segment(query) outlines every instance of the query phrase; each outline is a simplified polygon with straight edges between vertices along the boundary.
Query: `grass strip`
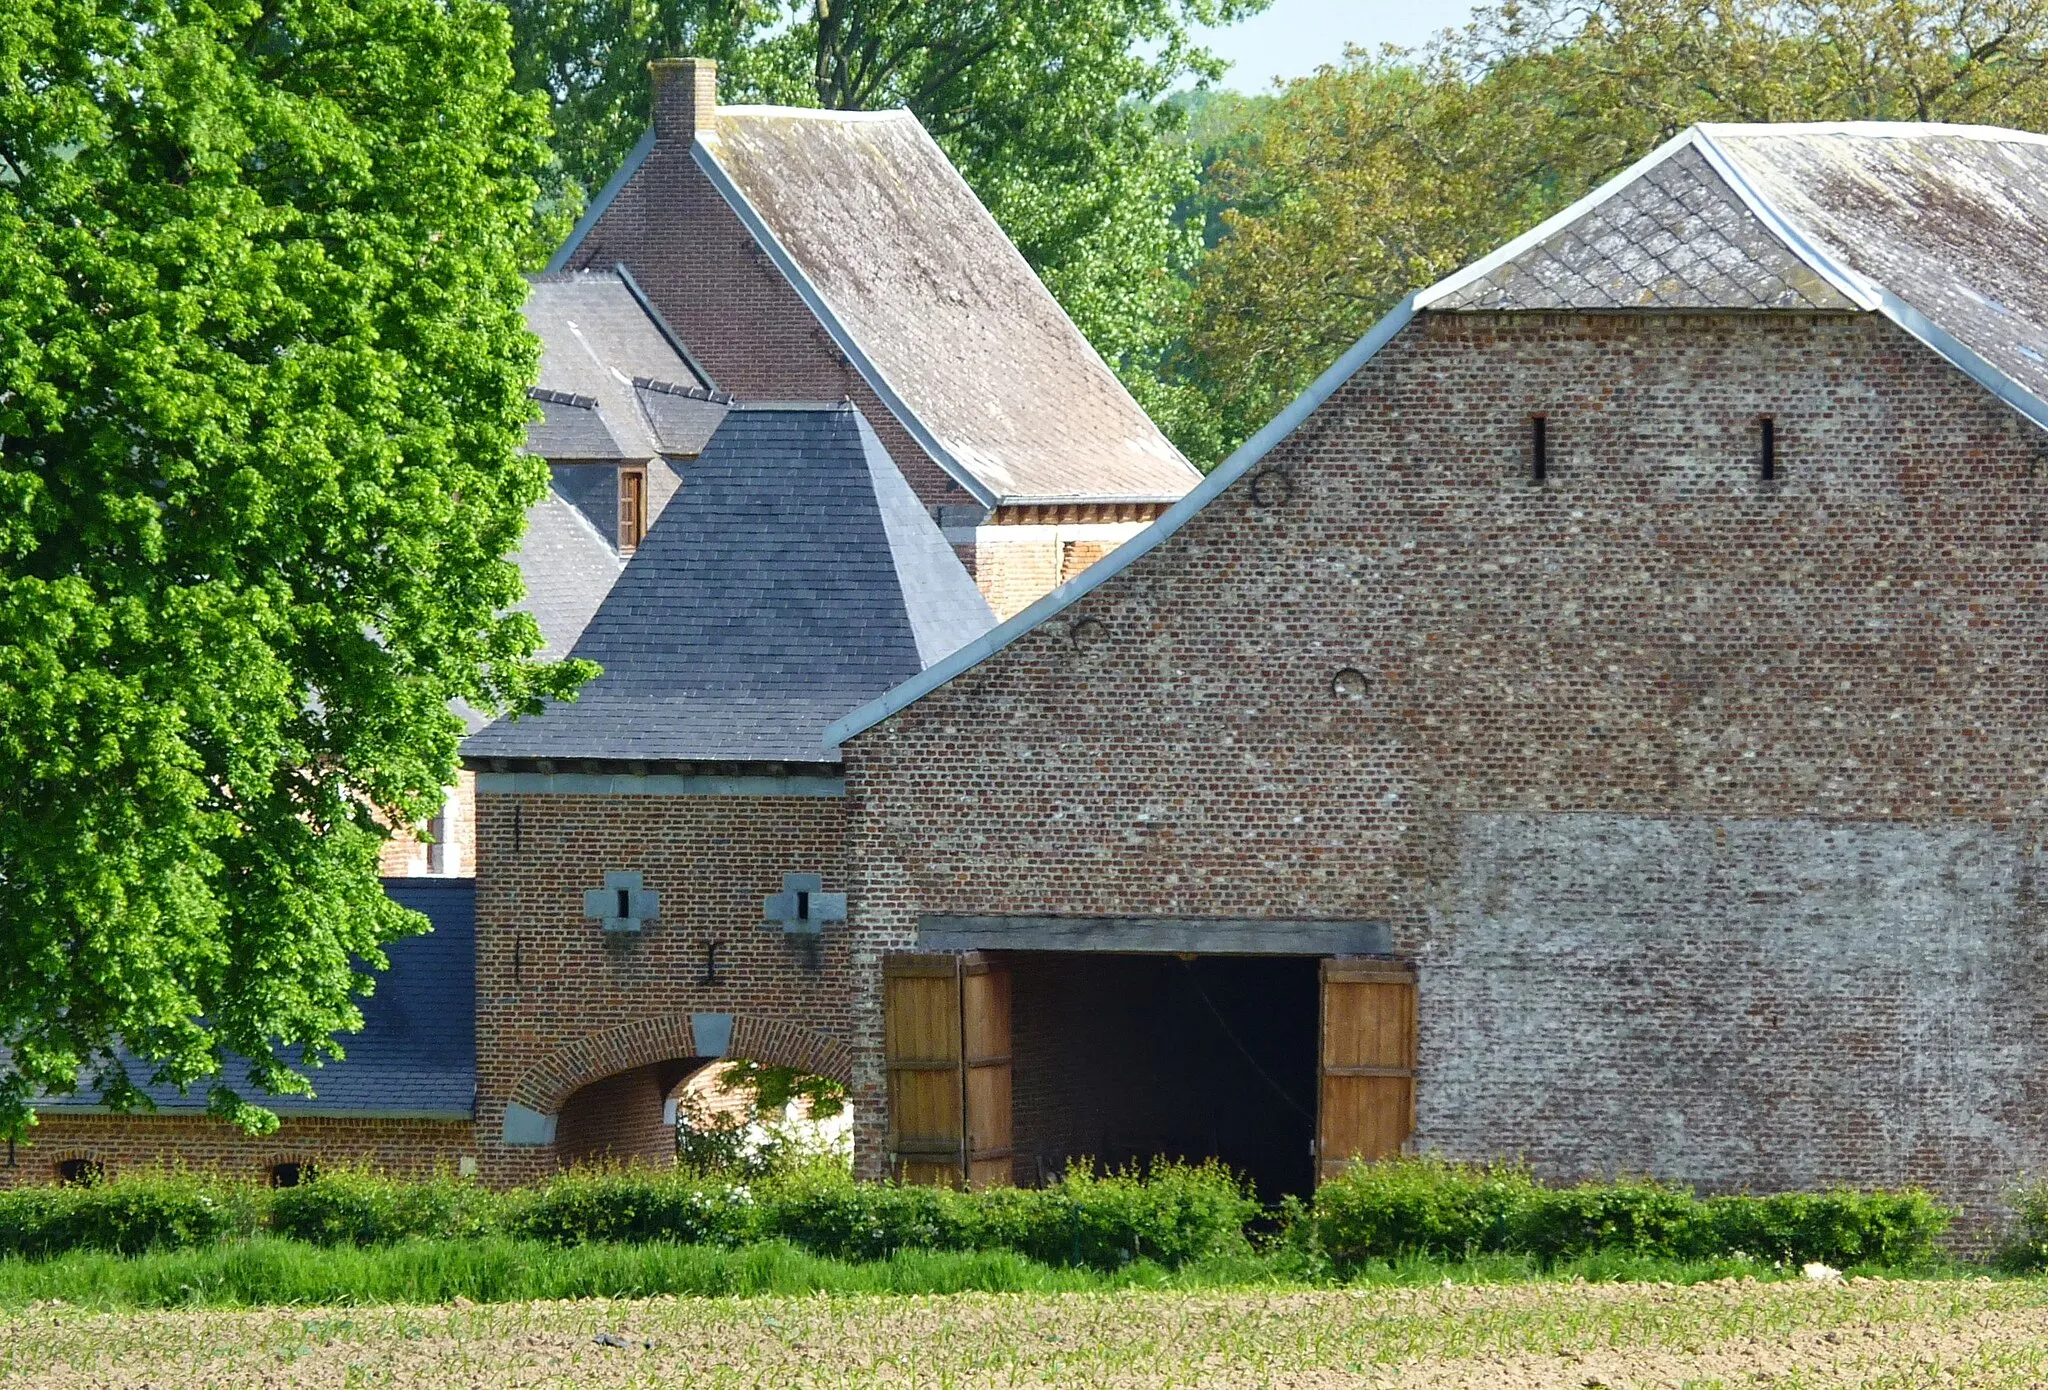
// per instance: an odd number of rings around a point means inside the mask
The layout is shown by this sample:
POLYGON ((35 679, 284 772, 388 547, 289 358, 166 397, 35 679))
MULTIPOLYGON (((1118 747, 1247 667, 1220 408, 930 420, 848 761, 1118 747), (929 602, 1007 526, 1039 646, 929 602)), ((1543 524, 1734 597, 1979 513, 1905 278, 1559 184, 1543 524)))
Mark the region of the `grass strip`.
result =
MULTIPOLYGON (((1219 1257, 1171 1270, 1144 1260, 1112 1272, 1045 1265, 1008 1251, 959 1252, 904 1250, 885 1260, 854 1262, 816 1256, 783 1241, 738 1248, 662 1243, 559 1245, 501 1237, 413 1240, 380 1247, 327 1247, 261 1235, 202 1247, 130 1255, 78 1251, 46 1260, 0 1259, 0 1309, 56 1302, 99 1310, 206 1307, 422 1305, 600 1298, 1007 1293, 1048 1294, 1129 1290, 1303 1289, 1283 1261, 1250 1256, 1219 1257)), ((1526 1255, 1491 1255, 1456 1261, 1420 1257, 1365 1263, 1346 1282, 1356 1287, 1565 1281, 1691 1284, 1726 1278, 1786 1276, 1787 1272, 1736 1260, 1681 1262, 1618 1254, 1603 1254, 1547 1266, 1526 1255)))

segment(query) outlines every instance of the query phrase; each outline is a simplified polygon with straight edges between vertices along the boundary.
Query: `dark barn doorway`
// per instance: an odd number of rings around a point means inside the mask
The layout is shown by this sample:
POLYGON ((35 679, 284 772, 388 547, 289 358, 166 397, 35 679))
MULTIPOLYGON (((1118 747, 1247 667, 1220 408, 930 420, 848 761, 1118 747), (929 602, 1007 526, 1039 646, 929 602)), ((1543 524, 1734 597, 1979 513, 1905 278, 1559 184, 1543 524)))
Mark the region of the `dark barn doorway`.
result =
POLYGON ((1083 1156, 1113 1167, 1164 1157, 1193 1161, 1214 1157, 1252 1181, 1262 1202, 1313 1191, 1318 1055, 1318 960, 1310 957, 1023 952, 1004 955, 1012 977, 1013 1170, 1019 1183, 1041 1183, 1083 1156))

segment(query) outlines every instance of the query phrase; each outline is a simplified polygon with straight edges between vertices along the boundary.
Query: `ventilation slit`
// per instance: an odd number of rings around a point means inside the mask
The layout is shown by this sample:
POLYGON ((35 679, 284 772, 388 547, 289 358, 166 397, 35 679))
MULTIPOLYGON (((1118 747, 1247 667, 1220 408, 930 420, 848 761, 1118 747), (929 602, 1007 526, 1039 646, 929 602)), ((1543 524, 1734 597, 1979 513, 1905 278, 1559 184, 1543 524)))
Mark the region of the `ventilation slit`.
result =
POLYGON ((1776 481, 1777 474, 1775 423, 1772 416, 1762 416, 1759 421, 1761 438, 1760 461, 1760 479, 1765 482, 1776 481))
POLYGON ((1548 459, 1547 416, 1540 414, 1530 416, 1531 441, 1530 476, 1532 483, 1540 485, 1547 479, 1548 459))

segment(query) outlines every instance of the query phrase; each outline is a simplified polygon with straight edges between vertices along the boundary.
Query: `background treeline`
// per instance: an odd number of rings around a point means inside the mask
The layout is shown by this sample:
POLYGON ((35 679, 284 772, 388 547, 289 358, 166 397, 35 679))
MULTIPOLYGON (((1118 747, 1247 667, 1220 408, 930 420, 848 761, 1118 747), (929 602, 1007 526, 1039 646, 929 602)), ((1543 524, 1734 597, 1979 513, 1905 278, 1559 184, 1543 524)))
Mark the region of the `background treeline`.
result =
POLYGON ((724 99, 916 110, 1082 328, 1191 457, 1212 464, 1258 427, 1401 296, 1465 263, 1581 195, 1686 125, 1700 121, 1927 120, 2048 129, 2048 6, 2012 0, 1507 0, 1418 51, 1353 52, 1345 63, 1256 98, 1184 89, 1218 74, 1192 26, 1240 18, 1261 0, 512 0, 519 81, 552 99, 566 197, 601 184, 645 125, 645 58, 694 51, 724 59, 724 99))

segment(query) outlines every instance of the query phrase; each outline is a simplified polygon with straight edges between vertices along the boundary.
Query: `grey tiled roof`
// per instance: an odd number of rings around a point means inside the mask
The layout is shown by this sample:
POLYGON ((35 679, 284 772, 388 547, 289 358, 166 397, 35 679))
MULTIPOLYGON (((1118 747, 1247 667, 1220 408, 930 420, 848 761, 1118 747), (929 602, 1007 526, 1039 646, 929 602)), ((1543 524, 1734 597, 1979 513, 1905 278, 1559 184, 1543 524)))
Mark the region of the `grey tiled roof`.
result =
POLYGON ((821 733, 833 721, 994 625, 987 604, 858 411, 845 406, 735 408, 697 461, 682 466, 683 484, 648 533, 574 648, 605 670, 573 703, 552 705, 538 716, 497 722, 464 742, 465 758, 822 762, 821 733))
POLYGON ((1053 298, 934 141, 910 112, 841 112, 772 107, 724 107, 698 132, 697 155, 759 221, 802 281, 815 290, 862 357, 916 419, 907 422, 997 499, 1128 498, 1177 500, 1200 476, 1157 429, 1053 298))
POLYGON ((1686 146, 1536 245, 1431 304, 1432 309, 1493 310, 1737 309, 1850 310, 1858 307, 1795 255, 1743 202, 1697 150, 1686 146))
POLYGON ((2048 398, 2048 139, 2035 134, 1977 127, 1860 125, 1830 129, 1760 126, 1711 127, 1711 137, 1743 173, 1750 186, 1823 253, 1918 312, 2038 399, 2048 398))
POLYGON ((1863 122, 1813 125, 1701 125, 1685 132, 1587 198, 1478 263, 1415 296, 1414 307, 1428 310, 1679 309, 1876 311, 1883 313, 2024 414, 2048 428, 2048 136, 1989 127, 1863 122))
POLYGON ((518 607, 534 616, 546 641, 541 656, 557 660, 570 653, 625 565, 616 551, 577 508, 552 489, 528 512, 527 529, 515 558, 525 582, 526 594, 518 607))
MULTIPOLYGON (((346 1058, 306 1072, 317 1094, 311 1097, 266 1097, 249 1085, 244 1063, 230 1060, 222 1079, 239 1086, 248 1098, 284 1114, 377 1114, 466 1118, 472 1115, 476 1078, 474 932, 474 879, 405 878, 384 880, 391 898, 428 916, 434 927, 430 933, 396 942, 387 949, 391 969, 376 978, 375 991, 358 1002, 365 1022, 359 1033, 341 1036, 346 1058)), ((167 1084, 142 1087, 161 1111, 203 1110, 207 1101, 204 1085, 183 1096, 167 1084)), ((37 1109, 58 1112, 96 1107, 96 1097, 82 1096, 38 1100, 37 1109)), ((140 1063, 129 1062, 131 1075, 143 1076, 140 1063)))
POLYGON ((532 394, 542 403, 544 419, 530 427, 527 448, 550 459, 648 459, 660 454, 694 454, 714 430, 731 398, 715 390, 621 274, 616 270, 555 273, 533 277, 524 310, 528 326, 543 343, 538 385, 532 394))
POLYGON ((608 426, 604 415, 593 398, 533 390, 528 395, 541 404, 542 420, 528 424, 526 450, 543 458, 593 460, 646 457, 630 453, 608 426))
POLYGON ((652 426, 665 454, 693 456, 701 452, 723 419, 732 399, 723 393, 642 377, 634 381, 636 401, 652 426))

